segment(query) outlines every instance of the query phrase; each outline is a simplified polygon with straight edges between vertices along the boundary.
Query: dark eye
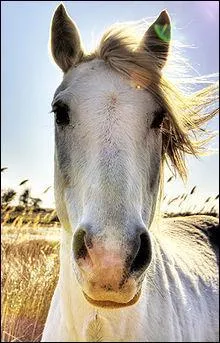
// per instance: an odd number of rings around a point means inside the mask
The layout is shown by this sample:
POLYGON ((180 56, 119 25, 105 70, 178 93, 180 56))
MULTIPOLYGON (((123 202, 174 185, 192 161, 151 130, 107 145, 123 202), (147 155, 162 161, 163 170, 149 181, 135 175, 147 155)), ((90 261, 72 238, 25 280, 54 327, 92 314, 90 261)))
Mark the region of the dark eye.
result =
POLYGON ((55 115, 55 120, 58 126, 59 125, 68 125, 70 121, 69 116, 69 107, 64 103, 60 101, 57 101, 53 106, 52 112, 53 111, 55 115))
POLYGON ((159 129, 161 126, 165 117, 165 113, 166 114, 164 110, 158 110, 160 111, 156 111, 154 114, 154 118, 151 124, 151 128, 155 129, 159 129))

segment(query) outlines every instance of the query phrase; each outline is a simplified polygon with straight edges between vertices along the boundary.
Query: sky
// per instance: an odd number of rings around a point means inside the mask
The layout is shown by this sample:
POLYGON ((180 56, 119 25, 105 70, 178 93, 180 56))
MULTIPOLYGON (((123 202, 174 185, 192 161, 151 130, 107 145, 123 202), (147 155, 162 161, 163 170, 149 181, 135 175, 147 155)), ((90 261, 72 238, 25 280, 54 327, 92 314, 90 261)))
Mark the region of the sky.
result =
MULTIPOLYGON (((39 197, 44 201, 43 205, 54 208, 53 187, 53 169, 54 139, 53 116, 50 112, 53 95, 62 79, 62 73, 52 60, 49 51, 49 33, 51 18, 60 1, 1 1, 1 61, 2 73, 1 84, 2 88, 1 99, 1 166, 9 168, 2 173, 2 188, 12 187, 19 192, 23 189, 19 184, 24 179, 30 180, 24 185, 31 188, 32 195, 39 197), (51 186, 47 193, 43 194, 44 189, 51 186)), ((94 41, 114 22, 131 21, 155 17, 164 9, 168 9, 173 25, 173 38, 192 47, 184 50, 184 54, 199 75, 204 75, 219 72, 219 1, 63 1, 68 13, 77 24, 85 47, 91 49, 94 41)), ((196 185, 197 200, 210 196, 219 194, 219 160, 218 153, 198 159, 189 158, 189 177, 185 186, 180 179, 169 183, 165 192, 171 195, 176 194, 189 190, 196 185)), ((212 130, 218 130, 219 121, 216 117, 207 127, 212 130)), ((218 136, 212 141, 212 147, 218 148, 218 136)))

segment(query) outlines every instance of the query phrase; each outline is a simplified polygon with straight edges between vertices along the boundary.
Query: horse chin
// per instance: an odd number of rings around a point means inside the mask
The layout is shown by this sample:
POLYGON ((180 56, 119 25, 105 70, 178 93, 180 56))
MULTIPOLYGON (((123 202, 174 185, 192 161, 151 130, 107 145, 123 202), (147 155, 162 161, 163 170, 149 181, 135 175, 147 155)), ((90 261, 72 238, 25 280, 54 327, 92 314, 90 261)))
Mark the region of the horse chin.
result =
POLYGON ((127 307, 133 305, 138 302, 139 298, 140 298, 141 290, 139 290, 132 299, 126 302, 120 302, 108 300, 96 300, 87 295, 83 290, 83 294, 86 300, 91 304, 97 307, 112 309, 127 307))

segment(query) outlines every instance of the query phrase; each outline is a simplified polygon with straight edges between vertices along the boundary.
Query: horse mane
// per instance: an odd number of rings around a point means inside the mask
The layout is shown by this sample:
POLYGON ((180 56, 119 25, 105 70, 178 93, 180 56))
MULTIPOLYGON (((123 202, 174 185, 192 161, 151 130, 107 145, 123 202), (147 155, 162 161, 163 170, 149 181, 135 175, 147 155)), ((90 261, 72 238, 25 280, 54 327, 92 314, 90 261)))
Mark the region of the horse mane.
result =
MULTIPOLYGON (((159 68, 155 55, 142 47, 140 36, 134 34, 133 25, 121 24, 114 24, 103 36, 97 49, 92 54, 84 55, 84 61, 86 61, 98 58, 103 60, 118 72, 128 78, 137 85, 137 88, 147 89, 152 93, 166 113, 166 116, 162 128, 162 144, 163 163, 165 160, 172 168, 174 172, 178 172, 184 180, 187 176, 187 169, 185 159, 186 154, 197 156, 202 155, 206 147, 206 143, 212 138, 209 132, 202 126, 217 114, 219 108, 215 105, 218 99, 218 84, 214 83, 200 90, 190 94, 186 94, 175 84, 165 76, 164 69, 159 68), (197 136, 200 133, 206 135, 206 139, 197 136)), ((198 80, 195 78, 190 80, 192 84, 198 84, 198 80)))

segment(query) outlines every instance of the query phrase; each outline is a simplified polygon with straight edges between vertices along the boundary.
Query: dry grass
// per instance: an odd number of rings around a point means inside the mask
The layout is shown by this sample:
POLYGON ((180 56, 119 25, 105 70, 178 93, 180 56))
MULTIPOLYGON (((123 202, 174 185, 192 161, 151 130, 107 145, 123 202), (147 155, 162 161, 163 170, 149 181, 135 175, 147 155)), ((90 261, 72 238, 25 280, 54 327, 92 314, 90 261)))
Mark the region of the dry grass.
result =
POLYGON ((46 209, 42 208, 36 209, 30 206, 29 207, 19 206, 11 206, 9 204, 1 206, 2 212, 2 222, 6 225, 13 224, 13 227, 31 227, 48 226, 46 227, 53 226, 60 226, 59 220, 56 213, 56 210, 52 209, 46 209))
POLYGON ((18 237, 9 243, 5 238, 3 233, 2 246, 2 269, 1 273, 2 307, 2 341, 11 342, 36 342, 40 341, 44 325, 53 293, 58 279, 59 267, 59 244, 57 240, 33 239, 23 240, 18 232, 18 237))

